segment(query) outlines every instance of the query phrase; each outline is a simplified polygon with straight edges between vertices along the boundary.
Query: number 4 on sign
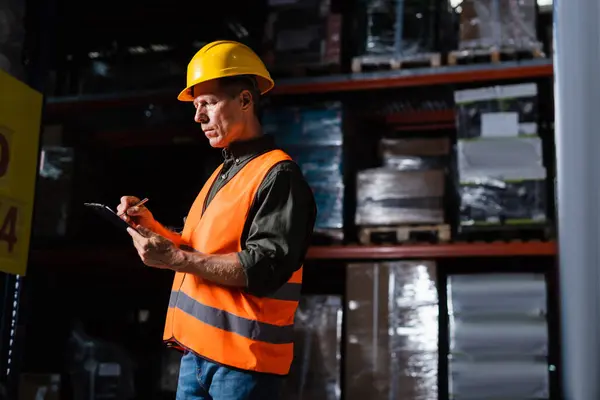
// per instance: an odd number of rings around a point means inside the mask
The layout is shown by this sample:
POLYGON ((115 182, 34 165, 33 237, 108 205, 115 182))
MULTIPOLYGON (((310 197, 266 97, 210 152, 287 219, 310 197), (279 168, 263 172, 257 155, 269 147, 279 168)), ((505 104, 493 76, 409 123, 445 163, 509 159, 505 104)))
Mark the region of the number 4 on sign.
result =
POLYGON ((17 242, 16 230, 17 226, 18 211, 17 207, 11 206, 2 220, 3 221, 0 227, 0 242, 6 242, 8 246, 8 254, 12 253, 17 242))

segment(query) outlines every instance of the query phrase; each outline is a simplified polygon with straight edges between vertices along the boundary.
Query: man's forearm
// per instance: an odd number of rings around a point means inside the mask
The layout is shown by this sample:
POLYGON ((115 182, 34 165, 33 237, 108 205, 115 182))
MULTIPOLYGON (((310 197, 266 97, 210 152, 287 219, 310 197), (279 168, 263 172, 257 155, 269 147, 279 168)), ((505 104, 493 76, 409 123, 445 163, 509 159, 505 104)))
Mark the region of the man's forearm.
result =
POLYGON ((237 287, 247 287, 247 279, 242 265, 236 253, 215 255, 179 250, 175 250, 179 253, 174 257, 176 261, 173 267, 177 272, 189 273, 218 284, 226 286, 237 287))
POLYGON ((156 221, 154 225, 150 229, 157 234, 162 236, 168 239, 172 242, 178 247, 182 244, 182 240, 181 235, 165 227, 157 221, 156 221))

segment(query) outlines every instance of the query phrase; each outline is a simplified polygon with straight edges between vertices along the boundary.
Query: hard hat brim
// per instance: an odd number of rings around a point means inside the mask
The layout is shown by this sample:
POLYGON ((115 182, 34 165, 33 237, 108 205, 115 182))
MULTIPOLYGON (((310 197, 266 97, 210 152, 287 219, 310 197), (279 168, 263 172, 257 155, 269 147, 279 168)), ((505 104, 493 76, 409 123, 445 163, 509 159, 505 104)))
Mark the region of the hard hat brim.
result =
MULTIPOLYGON (((217 80, 226 77, 243 75, 238 73, 233 73, 228 75, 226 74, 218 78, 202 80, 198 80, 181 91, 177 97, 178 100, 184 102, 191 102, 195 99, 192 95, 192 88, 197 85, 201 83, 213 80, 217 80)), ((252 74, 256 79, 258 87, 262 96, 270 91, 275 85, 273 79, 262 76, 252 74)))

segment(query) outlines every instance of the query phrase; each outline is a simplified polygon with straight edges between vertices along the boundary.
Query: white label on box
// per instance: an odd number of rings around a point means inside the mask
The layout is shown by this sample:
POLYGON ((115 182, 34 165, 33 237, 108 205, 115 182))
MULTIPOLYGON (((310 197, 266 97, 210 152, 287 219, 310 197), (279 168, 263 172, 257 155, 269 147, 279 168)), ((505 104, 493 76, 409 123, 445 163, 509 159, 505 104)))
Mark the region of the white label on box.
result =
POLYGON ((481 137, 513 137, 519 135, 519 128, 518 113, 514 112, 501 112, 497 113, 485 113, 481 115, 481 137))

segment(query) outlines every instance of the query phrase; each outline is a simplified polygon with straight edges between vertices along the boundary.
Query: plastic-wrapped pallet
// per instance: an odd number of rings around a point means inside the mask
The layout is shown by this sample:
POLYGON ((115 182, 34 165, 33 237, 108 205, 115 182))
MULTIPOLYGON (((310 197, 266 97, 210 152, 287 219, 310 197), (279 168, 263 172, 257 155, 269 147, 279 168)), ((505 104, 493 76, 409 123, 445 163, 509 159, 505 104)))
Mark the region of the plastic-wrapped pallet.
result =
POLYGON ((476 274, 472 275, 453 275, 448 278, 447 291, 450 339, 449 370, 449 391, 451 399, 475 399, 482 400, 503 398, 520 399, 541 399, 549 397, 548 355, 547 292, 544 276, 536 274, 476 274))
POLYGON ((270 12, 267 19, 264 41, 267 52, 264 56, 265 63, 270 67, 281 68, 293 68, 300 66, 339 65, 341 52, 341 33, 342 15, 330 12, 331 0, 269 0, 270 12))
POLYGON ((455 91, 454 96, 456 112, 458 139, 487 138, 505 138, 538 134, 538 89, 535 83, 520 84, 488 87, 455 91))
POLYGON ((69 351, 68 356, 68 370, 72 388, 73 398, 85 400, 105 399, 124 400, 135 398, 136 393, 134 379, 135 367, 133 359, 122 346, 89 336, 82 328, 82 324, 78 323, 76 327, 71 331, 68 343, 69 351))
POLYGON ((384 167, 405 171, 440 169, 445 169, 447 165, 447 157, 449 153, 450 143, 448 138, 424 139, 409 139, 383 138, 380 142, 380 152, 384 167))
POLYGON ((347 306, 346 311, 347 329, 345 367, 345 399, 393 400, 411 399, 418 400, 438 400, 438 301, 436 265, 431 261, 407 261, 373 264, 352 264, 348 266, 347 283, 347 306))
POLYGON ((457 154, 460 206, 460 230, 466 227, 485 227, 486 229, 508 225, 544 226, 547 220, 546 189, 546 170, 543 165, 542 142, 538 135, 537 85, 533 83, 464 90, 455 92, 458 140, 456 148, 457 154))
POLYGON ((285 107, 265 110, 262 120, 264 132, 275 137, 277 144, 284 147, 293 146, 314 146, 318 145, 341 146, 343 142, 342 127, 342 105, 339 101, 330 103, 321 103, 312 106, 298 107, 285 107))
POLYGON ((485 362, 469 363, 461 361, 452 361, 449 366, 450 374, 449 380, 450 392, 450 399, 483 400, 509 399, 513 400, 545 399, 549 398, 548 385, 548 367, 546 363, 532 361, 528 362, 509 361, 503 362, 485 362))
POLYGON ((317 207, 317 216, 315 224, 316 231, 325 230, 341 230, 343 226, 343 208, 344 190, 342 165, 342 146, 311 146, 290 146, 285 149, 300 167, 305 178, 312 189, 317 207))
POLYGON ((286 380, 283 398, 291 400, 338 400, 342 397, 340 384, 341 378, 341 340, 343 309, 341 296, 311 295, 302 297, 295 319, 295 332, 294 361, 289 375, 286 380))
POLYGON ((375 168, 361 171, 357 174, 357 206, 355 218, 356 224, 361 226, 374 225, 393 225, 427 223, 438 224, 444 221, 443 199, 445 178, 443 170, 408 171, 396 170, 388 168, 375 168))
POLYGON ((41 151, 39 169, 39 177, 36 190, 37 195, 44 200, 39 202, 35 208, 35 213, 33 234, 37 237, 46 238, 64 237, 67 233, 67 228, 69 216, 69 207, 71 203, 72 186, 73 182, 74 154, 73 148, 58 146, 42 146, 41 151))
POLYGON ((536 9, 535 0, 508 1, 500 0, 463 0, 455 9, 460 12, 460 33, 459 46, 460 50, 479 49, 493 49, 506 48, 518 50, 523 49, 540 49, 540 44, 537 39, 536 22, 536 9))
POLYGON ((342 239, 343 217, 343 202, 344 198, 343 165, 342 105, 338 102, 323 103, 309 107, 291 107, 267 110, 263 117, 263 128, 264 132, 273 136, 277 144, 287 151, 300 167, 307 181, 313 190, 317 206, 317 217, 315 228, 317 232, 323 231, 331 235, 332 231, 336 231, 335 238, 342 239))
POLYGON ((433 39, 435 35, 432 30, 432 24, 435 18, 434 10, 435 10, 434 2, 429 0, 408 0, 404 1, 392 0, 360 0, 360 11, 356 13, 362 18, 359 23, 361 35, 360 42, 362 47, 358 49, 358 55, 365 57, 372 56, 401 55, 405 56, 426 53, 434 50, 433 39))
POLYGON ((343 209, 344 187, 342 183, 334 185, 325 185, 311 184, 317 207, 317 216, 315 224, 315 231, 320 232, 334 230, 339 230, 338 235, 331 234, 338 238, 343 239, 341 230, 343 227, 343 209))
POLYGON ((25 36, 25 29, 23 24, 25 9, 25 1, 21 0, 0 0, 0 68, 20 80, 24 80, 24 71, 22 63, 22 55, 25 36))

